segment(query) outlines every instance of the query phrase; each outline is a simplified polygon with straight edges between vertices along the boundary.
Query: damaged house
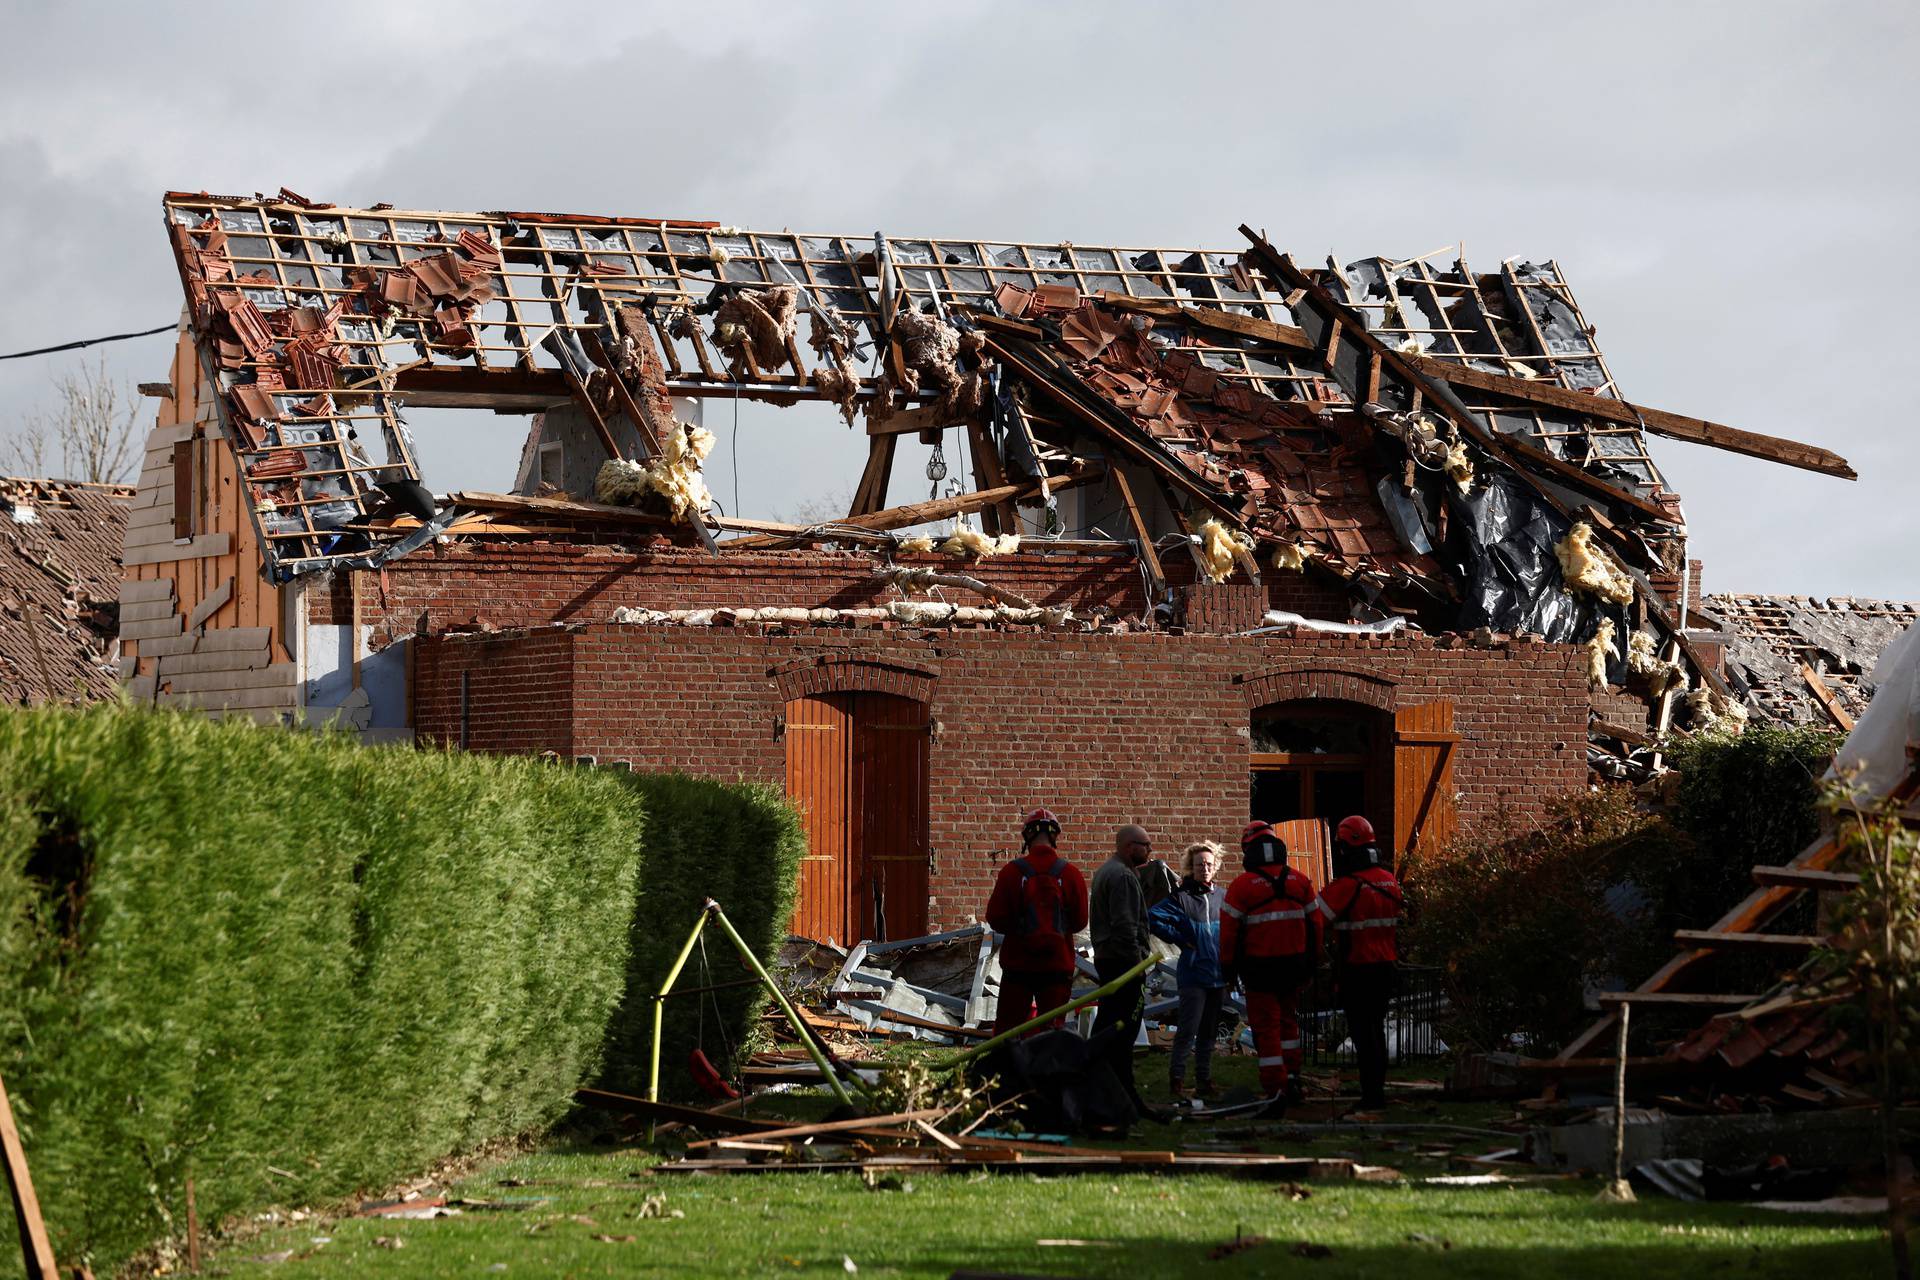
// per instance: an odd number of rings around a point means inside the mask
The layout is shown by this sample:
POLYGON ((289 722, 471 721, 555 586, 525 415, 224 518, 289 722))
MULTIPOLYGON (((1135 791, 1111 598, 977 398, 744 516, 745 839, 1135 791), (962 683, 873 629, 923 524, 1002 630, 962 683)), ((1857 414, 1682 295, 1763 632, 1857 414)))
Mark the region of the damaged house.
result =
POLYGON ((119 558, 133 489, 119 485, 0 477, 0 635, 0 697, 12 704, 94 700, 114 696, 119 659, 118 627, 131 619, 118 605, 121 572, 119 558))
POLYGON ((326 722, 364 735, 763 780, 784 786, 806 816, 810 841, 796 931, 842 941, 912 937, 977 914, 1025 807, 1044 803, 1062 815, 1070 857, 1097 860, 1117 823, 1144 820, 1164 843, 1234 836, 1251 813, 1282 824, 1303 868, 1319 878, 1328 820, 1365 809, 1399 851, 1434 846, 1463 817, 1537 804, 1600 775, 1646 778, 1663 738, 1748 714, 1722 667, 1725 633, 1703 607, 1680 506, 1647 451, 1649 434, 1706 444, 1844 478, 1854 473, 1832 452, 1628 402, 1557 266, 1513 260, 1482 272, 1455 255, 1305 265, 1246 227, 1209 250, 769 233, 676 219, 335 208, 284 192, 270 198, 171 193, 163 211, 187 300, 166 404, 149 446, 126 538, 122 674, 134 698, 271 721, 326 722), (845 516, 806 527, 720 511, 705 487, 702 403, 718 397, 835 405, 869 456, 845 516), (494 492, 433 493, 413 458, 410 407, 536 414, 517 473, 494 492), (889 493, 904 438, 935 447, 948 494, 909 503, 889 493))

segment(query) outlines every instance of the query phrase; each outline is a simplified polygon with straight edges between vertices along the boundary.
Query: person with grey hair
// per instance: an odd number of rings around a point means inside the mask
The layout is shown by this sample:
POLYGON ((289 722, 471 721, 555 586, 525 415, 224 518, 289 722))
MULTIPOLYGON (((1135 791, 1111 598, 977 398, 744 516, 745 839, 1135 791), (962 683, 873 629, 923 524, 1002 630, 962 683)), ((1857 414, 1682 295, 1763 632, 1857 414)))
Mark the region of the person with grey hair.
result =
POLYGON ((1185 849, 1186 875, 1175 892, 1153 907, 1148 916, 1152 934, 1181 948, 1176 970, 1179 1004, 1178 1029, 1170 1060, 1170 1094, 1176 1099, 1186 1096, 1185 1075, 1189 1055, 1195 1062, 1195 1093, 1202 1098, 1213 1097, 1211 1065, 1226 985, 1219 949, 1220 895, 1213 884, 1222 859, 1218 844, 1198 841, 1185 849))

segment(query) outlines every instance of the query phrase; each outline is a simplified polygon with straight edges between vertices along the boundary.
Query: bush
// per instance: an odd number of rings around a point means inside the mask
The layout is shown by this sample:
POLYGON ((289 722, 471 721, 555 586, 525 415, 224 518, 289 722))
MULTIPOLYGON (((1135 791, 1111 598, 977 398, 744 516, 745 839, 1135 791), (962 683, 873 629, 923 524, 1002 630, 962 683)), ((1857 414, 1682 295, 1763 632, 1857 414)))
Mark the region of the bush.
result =
MULTIPOLYGON (((649 814, 648 864, 632 926, 627 979, 629 994, 608 1032, 604 1080, 608 1089, 639 1094, 645 1091, 652 1034, 652 1000, 710 896, 764 963, 769 963, 786 935, 795 904, 799 864, 807 846, 798 816, 779 789, 757 784, 724 784, 679 774, 632 775, 649 814)), ((686 1065, 689 1051, 699 1043, 723 1074, 738 1069, 766 998, 760 987, 739 986, 667 1000, 661 1063, 662 1096, 685 1098, 695 1093, 686 1065)), ((702 934, 706 964, 697 948, 676 986, 685 989, 752 976, 723 932, 710 923, 702 934)))
MULTIPOLYGON (((1789 860, 1819 833, 1819 775, 1839 738, 1823 730, 1753 727, 1740 736, 1699 735, 1676 744, 1670 756, 1677 778, 1672 806, 1662 817, 1640 812, 1630 788, 1612 787, 1555 800, 1539 823, 1518 822, 1505 811, 1464 832, 1440 855, 1408 861, 1407 890, 1419 923, 1409 938, 1417 959, 1441 967, 1452 1007, 1452 1036, 1480 1049, 1508 1049, 1517 1040, 1529 1053, 1554 1050, 1590 1022, 1585 995, 1609 981, 1633 985, 1672 957, 1674 929, 1707 927, 1752 890, 1751 867, 1789 860)), ((1774 958, 1729 956, 1715 961, 1720 979, 1743 990, 1772 979, 1774 958)))
POLYGON ((0 712, 0 979, 9 995, 0 1011, 0 1058, 60 1257, 107 1267, 180 1226, 188 1175, 205 1221, 272 1203, 306 1203, 384 1184, 448 1153, 551 1123, 599 1064, 605 1028, 623 995, 644 795, 612 777, 521 760, 382 748, 180 715, 110 709, 0 712))
POLYGON ((1523 823, 1504 811, 1465 833, 1438 856, 1407 860, 1404 878, 1418 924, 1409 937, 1417 960, 1440 967, 1451 1008, 1450 1039, 1478 1049, 1540 1051, 1555 1047, 1584 1025, 1583 994, 1610 974, 1639 971, 1647 963, 1648 907, 1644 901, 1614 888, 1633 879, 1638 868, 1661 861, 1671 851, 1670 836, 1661 824, 1635 811, 1631 790, 1610 788, 1553 801, 1543 822, 1523 823))

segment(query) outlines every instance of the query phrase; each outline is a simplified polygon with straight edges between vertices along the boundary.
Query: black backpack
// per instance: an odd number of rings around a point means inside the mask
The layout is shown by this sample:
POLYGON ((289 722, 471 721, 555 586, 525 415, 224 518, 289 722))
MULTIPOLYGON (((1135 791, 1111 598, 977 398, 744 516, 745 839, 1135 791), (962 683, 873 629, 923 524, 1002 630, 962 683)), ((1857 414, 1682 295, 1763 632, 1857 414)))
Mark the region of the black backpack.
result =
POLYGON ((1050 932, 1056 936, 1065 938, 1064 909, 1063 860, 1056 857, 1051 867, 1044 871, 1037 870, 1024 855, 1013 863, 1022 873, 1018 891, 1022 910, 1012 931, 1022 936, 1041 935, 1050 932), (1049 879, 1051 883, 1052 905, 1050 927, 1043 926, 1040 913, 1041 901, 1049 879))

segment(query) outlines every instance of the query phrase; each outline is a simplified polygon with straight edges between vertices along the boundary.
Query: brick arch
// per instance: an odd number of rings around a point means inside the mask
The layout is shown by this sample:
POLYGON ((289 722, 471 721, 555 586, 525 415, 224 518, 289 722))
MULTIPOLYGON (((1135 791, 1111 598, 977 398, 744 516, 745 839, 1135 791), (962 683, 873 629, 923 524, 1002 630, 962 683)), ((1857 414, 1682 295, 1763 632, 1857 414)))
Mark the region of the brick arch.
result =
POLYGON ((897 661, 862 659, 829 655, 794 659, 768 670, 783 700, 834 692, 875 692, 895 695, 930 704, 940 672, 937 666, 897 661))
POLYGON ((1358 668, 1328 665, 1282 667, 1236 677, 1247 708, 1251 710, 1281 702, 1312 699, 1330 699, 1363 704, 1387 711, 1395 710, 1398 704, 1397 685, 1395 681, 1358 668))

